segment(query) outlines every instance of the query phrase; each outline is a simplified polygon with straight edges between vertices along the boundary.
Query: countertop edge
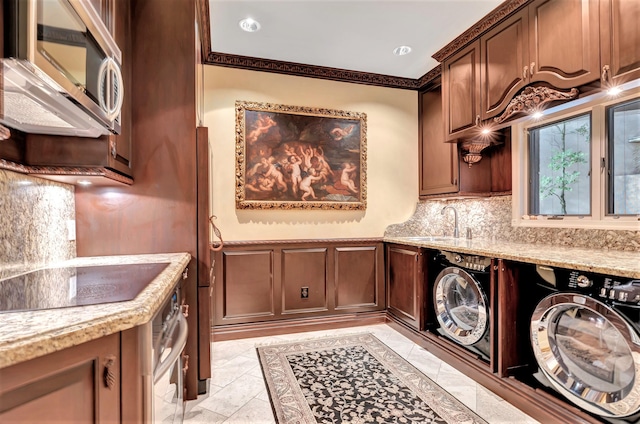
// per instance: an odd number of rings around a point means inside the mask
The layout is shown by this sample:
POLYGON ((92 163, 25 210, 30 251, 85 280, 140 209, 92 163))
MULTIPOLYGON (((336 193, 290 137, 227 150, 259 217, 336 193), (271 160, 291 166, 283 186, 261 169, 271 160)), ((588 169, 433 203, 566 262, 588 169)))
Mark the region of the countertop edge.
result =
POLYGON ((499 259, 557 267, 630 278, 640 278, 640 252, 628 251, 592 249, 538 244, 517 243, 499 240, 452 238, 446 240, 436 237, 441 240, 416 240, 411 237, 384 237, 385 242, 439 250, 478 255, 499 259))
POLYGON ((76 258, 69 261, 64 261, 64 265, 84 266, 137 263, 170 263, 135 299, 129 301, 87 306, 28 312, 10 312, 0 314, 0 369, 74 346, 147 323, 151 320, 166 298, 182 277, 182 271, 189 263, 192 256, 188 253, 158 254, 91 257, 76 258))

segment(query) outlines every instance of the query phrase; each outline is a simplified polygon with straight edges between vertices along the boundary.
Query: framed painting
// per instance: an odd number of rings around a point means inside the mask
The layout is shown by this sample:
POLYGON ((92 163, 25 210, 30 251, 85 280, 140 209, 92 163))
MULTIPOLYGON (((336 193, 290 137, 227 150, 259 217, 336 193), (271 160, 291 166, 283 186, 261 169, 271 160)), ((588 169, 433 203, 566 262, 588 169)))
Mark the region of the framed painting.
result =
POLYGON ((366 206, 366 114, 328 109, 292 106, 242 101, 236 101, 236 208, 241 209, 313 209, 336 210, 364 210, 366 206))

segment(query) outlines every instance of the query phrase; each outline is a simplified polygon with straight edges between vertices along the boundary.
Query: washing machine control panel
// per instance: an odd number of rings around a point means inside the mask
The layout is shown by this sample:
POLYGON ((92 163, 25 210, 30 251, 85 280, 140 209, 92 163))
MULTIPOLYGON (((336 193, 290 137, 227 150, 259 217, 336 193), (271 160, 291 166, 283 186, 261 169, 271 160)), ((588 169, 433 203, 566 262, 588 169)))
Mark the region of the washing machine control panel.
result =
POLYGON ((488 271, 491 264, 491 258, 486 257, 469 255, 465 255, 457 253, 445 251, 439 251, 444 256, 446 261, 461 268, 465 268, 470 270, 482 272, 488 271))
POLYGON ((593 296, 601 300, 640 305, 640 280, 635 280, 623 277, 611 276, 589 273, 581 271, 566 270, 566 278, 567 288, 576 290, 582 292, 587 292, 593 296))

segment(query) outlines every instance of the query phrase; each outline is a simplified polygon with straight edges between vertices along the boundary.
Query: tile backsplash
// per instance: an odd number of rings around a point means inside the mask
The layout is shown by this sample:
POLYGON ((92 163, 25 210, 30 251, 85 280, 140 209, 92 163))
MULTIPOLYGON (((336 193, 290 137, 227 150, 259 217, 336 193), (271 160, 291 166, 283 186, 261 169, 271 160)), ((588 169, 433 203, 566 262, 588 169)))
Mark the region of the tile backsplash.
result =
POLYGON ((452 235, 454 226, 453 212, 447 210, 443 216, 440 212, 445 205, 455 206, 459 215, 460 237, 465 237, 467 227, 471 228, 474 238, 492 238, 505 241, 616 250, 640 251, 640 231, 581 229, 564 228, 560 229, 520 227, 511 227, 512 196, 501 196, 478 199, 441 200, 431 200, 419 202, 413 216, 406 222, 388 226, 384 236, 437 235, 452 235))
POLYGON ((0 169, 0 278, 48 263, 70 259, 76 256, 76 241, 69 241, 68 223, 74 224, 75 212, 74 186, 50 181, 0 169))

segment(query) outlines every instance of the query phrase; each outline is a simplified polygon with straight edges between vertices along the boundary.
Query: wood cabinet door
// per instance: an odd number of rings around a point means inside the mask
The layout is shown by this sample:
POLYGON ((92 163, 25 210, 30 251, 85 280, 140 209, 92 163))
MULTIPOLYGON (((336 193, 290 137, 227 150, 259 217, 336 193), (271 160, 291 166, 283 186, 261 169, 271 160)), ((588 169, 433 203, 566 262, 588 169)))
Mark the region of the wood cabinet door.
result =
POLYGON ((120 334, 114 334, 102 338, 9 367, 0 370, 0 422, 42 423, 47 422, 74 423, 120 423, 120 334))
POLYGON ((389 244, 387 248, 387 257, 388 311, 415 329, 420 330, 422 325, 424 298, 424 265, 422 248, 389 244))
POLYGON ((499 115, 507 106, 511 100, 529 81, 528 26, 528 14, 526 8, 497 26, 481 37, 481 116, 483 120, 499 115))
POLYGON ((640 78, 640 1, 634 0, 601 0, 600 7, 601 60, 603 67, 609 67, 603 83, 607 84, 618 85, 640 78))
POLYGON ((598 0, 536 0, 529 7, 529 50, 530 60, 529 69, 531 82, 542 81, 547 82, 560 89, 566 89, 575 87, 595 81, 600 78, 599 53, 599 19, 598 0))
POLYGON ((455 140, 468 130, 476 126, 480 118, 480 42, 477 40, 444 61, 443 66, 442 88, 443 100, 443 110, 447 140, 455 140))
POLYGON ((445 143, 445 126, 443 120, 442 95, 440 84, 419 94, 419 124, 420 128, 419 151, 419 196, 439 194, 454 193, 458 191, 458 154, 457 143, 445 143))

